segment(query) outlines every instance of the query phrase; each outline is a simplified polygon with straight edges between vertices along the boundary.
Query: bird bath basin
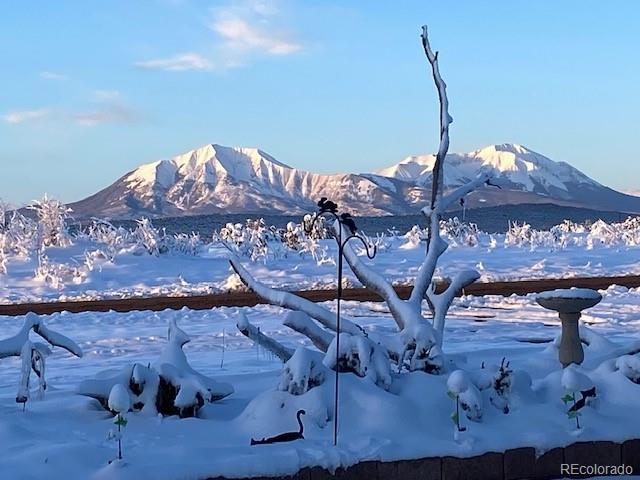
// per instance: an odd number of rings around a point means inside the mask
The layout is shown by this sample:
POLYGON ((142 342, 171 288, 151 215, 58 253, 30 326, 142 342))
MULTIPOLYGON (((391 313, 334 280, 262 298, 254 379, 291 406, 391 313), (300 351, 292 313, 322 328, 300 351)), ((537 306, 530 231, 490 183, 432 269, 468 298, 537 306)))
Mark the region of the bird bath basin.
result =
POLYGON ((559 359, 564 368, 572 363, 581 364, 584 359, 584 353, 579 334, 578 322, 584 309, 591 308, 600 302, 602 297, 598 292, 590 289, 575 288, 542 292, 536 296, 536 301, 544 308, 558 312, 562 325, 561 340, 559 348, 559 359))

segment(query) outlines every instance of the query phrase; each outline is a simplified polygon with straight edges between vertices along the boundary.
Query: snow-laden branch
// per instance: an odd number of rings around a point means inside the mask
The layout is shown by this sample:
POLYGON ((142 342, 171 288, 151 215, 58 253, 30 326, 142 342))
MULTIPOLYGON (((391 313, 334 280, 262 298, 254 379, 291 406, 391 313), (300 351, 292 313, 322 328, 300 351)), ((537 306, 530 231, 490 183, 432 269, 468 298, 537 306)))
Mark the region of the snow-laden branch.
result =
MULTIPOLYGON (((436 207, 436 211, 442 214, 452 205, 457 203, 457 202, 468 194, 476 190, 477 188, 486 184, 490 181, 492 175, 488 172, 482 172, 473 180, 457 188, 441 198, 436 207)), ((425 207, 422 212, 426 215, 430 215, 430 210, 425 207)))
MULTIPOLYGON (((356 277, 364 286, 379 295, 388 305, 394 319, 400 329, 404 328, 403 315, 399 313, 404 309, 404 303, 398 296, 392 285, 384 279, 382 275, 372 269, 364 263, 348 243, 344 247, 343 251, 345 260, 356 277)), ((334 225, 334 229, 342 228, 342 238, 348 238, 350 233, 345 226, 336 221, 334 225)))
POLYGON ((240 311, 238 322, 237 320, 237 327, 240 332, 257 344, 262 346, 276 355, 281 361, 286 362, 292 357, 294 351, 284 346, 275 340, 266 336, 256 327, 250 323, 245 313, 240 311))
POLYGON ((446 289, 442 292, 438 294, 435 293, 435 282, 432 283, 432 287, 427 292, 427 296, 433 310, 433 327, 439 333, 438 341, 441 346, 443 338, 445 321, 448 310, 455 297, 462 289, 476 281, 480 276, 476 270, 465 270, 456 274, 446 289))
MULTIPOLYGON (((272 305, 280 306, 285 308, 304 312, 327 328, 334 331, 337 330, 335 313, 314 303, 291 293, 271 288, 256 280, 252 276, 242 265, 238 257, 232 255, 229 260, 232 267, 246 286, 267 302, 272 305)), ((360 327, 345 317, 341 318, 341 331, 350 333, 356 335, 361 335, 365 332, 360 327)))
POLYGON ((330 332, 318 326, 306 313, 299 311, 289 311, 285 317, 283 324, 284 325, 305 336, 310 339, 315 346, 322 352, 326 352, 334 337, 330 332))
POLYGON ((32 330, 46 340, 52 345, 61 347, 78 357, 83 357, 82 349, 72 340, 64 335, 50 329, 42 322, 38 316, 33 313, 26 314, 24 323, 20 331, 12 337, 6 339, 0 340, 0 359, 12 356, 20 356, 23 346, 29 339, 29 332, 32 330))

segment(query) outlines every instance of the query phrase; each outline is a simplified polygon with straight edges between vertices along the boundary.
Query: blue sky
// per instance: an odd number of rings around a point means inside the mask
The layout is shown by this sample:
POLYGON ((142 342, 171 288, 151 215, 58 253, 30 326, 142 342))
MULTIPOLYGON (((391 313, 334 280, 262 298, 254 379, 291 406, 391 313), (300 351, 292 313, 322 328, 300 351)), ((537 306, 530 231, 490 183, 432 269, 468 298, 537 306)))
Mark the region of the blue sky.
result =
POLYGON ((437 112, 436 95, 418 39, 420 24, 428 23, 433 46, 440 51, 441 72, 448 84, 453 123, 451 151, 469 151, 492 143, 517 142, 557 160, 565 160, 604 184, 619 188, 640 188, 640 166, 637 139, 640 129, 640 28, 640 1, 607 2, 583 0, 545 1, 347 1, 239 0, 231 2, 169 0, 85 2, 36 0, 6 4, 0 17, 0 198, 15 203, 24 203, 46 192, 68 202, 96 192, 139 164, 174 155, 208 143, 259 147, 292 166, 321 172, 370 171, 395 163, 408 154, 431 153, 437 149, 437 112))

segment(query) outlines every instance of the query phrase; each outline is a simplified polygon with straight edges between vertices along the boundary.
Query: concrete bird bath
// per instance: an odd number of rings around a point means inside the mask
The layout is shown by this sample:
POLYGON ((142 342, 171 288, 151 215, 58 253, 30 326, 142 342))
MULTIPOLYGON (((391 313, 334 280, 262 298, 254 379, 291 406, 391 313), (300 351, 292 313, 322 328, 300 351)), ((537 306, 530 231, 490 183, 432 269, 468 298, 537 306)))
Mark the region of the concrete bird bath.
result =
POLYGON ((582 310, 593 307, 601 301, 602 297, 598 292, 590 289, 576 288, 561 289, 539 293, 536 297, 536 301, 543 307, 558 312, 562 325, 561 340, 559 348, 559 359, 564 368, 572 363, 581 364, 585 358, 579 334, 578 322, 581 316, 582 310))

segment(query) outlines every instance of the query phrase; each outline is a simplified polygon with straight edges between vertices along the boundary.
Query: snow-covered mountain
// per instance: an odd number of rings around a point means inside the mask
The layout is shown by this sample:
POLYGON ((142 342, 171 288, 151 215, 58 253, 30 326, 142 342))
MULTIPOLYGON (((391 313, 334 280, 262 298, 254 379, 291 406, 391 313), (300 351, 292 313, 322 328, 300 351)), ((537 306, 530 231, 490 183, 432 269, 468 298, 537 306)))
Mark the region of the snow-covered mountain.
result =
MULTIPOLYGON (((315 202, 323 196, 333 199, 344 209, 364 215, 413 214, 429 201, 431 173, 435 159, 435 155, 411 156, 392 166, 370 174, 317 174, 292 168, 259 149, 251 148, 234 148, 211 144, 169 159, 146 164, 123 176, 110 186, 92 196, 71 205, 77 216, 133 217, 142 215, 167 216, 219 213, 271 213, 298 214, 315 210, 315 202)), ((520 145, 504 144, 490 146, 465 154, 449 154, 445 166, 445 188, 452 188, 472 179, 480 169, 489 169, 500 189, 488 187, 473 193, 467 199, 468 207, 497 205, 508 203, 547 203, 628 212, 640 212, 640 198, 619 193, 600 184, 566 163, 553 161, 520 145)))

